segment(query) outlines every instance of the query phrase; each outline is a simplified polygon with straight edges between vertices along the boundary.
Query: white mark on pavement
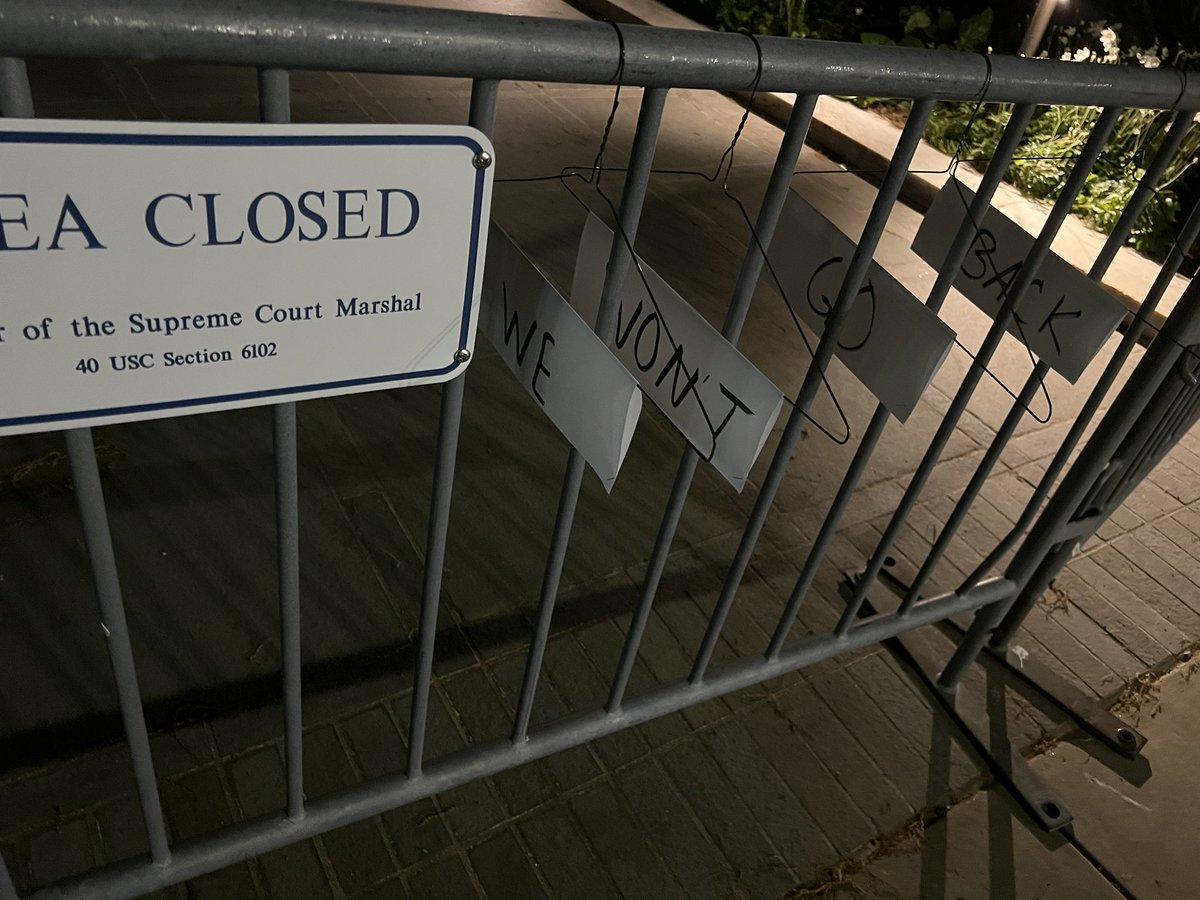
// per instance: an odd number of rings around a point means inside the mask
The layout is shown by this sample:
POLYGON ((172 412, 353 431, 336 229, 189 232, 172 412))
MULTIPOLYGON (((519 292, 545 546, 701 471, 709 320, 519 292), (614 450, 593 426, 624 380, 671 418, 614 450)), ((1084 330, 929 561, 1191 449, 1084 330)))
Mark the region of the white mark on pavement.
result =
POLYGON ((1026 659, 1029 655, 1029 651, 1023 647, 1015 644, 1011 649, 1013 654, 1018 660, 1021 668, 1023 669, 1024 663, 1026 659))
POLYGON ((1149 812, 1153 812, 1150 808, 1126 795, 1116 788, 1108 784, 1089 774, 1085 773, 1085 776, 1090 782, 1115 794, 1127 803, 1144 811, 1149 812))

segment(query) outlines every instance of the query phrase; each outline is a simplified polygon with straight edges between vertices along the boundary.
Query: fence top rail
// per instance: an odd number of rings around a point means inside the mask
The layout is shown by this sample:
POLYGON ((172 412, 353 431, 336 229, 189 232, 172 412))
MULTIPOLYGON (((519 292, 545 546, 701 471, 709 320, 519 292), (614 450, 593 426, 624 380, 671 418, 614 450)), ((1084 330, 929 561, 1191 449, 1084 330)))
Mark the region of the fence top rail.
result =
MULTIPOLYGON (((180 4, 165 0, 0 0, 0 55, 18 57, 84 57, 542 81, 612 84, 618 70, 619 40, 611 23, 514 16, 331 0, 211 0, 203 4, 180 4)), ((761 90, 942 99, 976 99, 986 83, 988 99, 995 101, 1191 109, 1200 108, 1200 78, 1193 86, 1181 72, 913 48, 761 37, 761 90)), ((644 86, 749 90, 759 69, 755 41, 741 34, 621 25, 625 56, 624 83, 644 86)))

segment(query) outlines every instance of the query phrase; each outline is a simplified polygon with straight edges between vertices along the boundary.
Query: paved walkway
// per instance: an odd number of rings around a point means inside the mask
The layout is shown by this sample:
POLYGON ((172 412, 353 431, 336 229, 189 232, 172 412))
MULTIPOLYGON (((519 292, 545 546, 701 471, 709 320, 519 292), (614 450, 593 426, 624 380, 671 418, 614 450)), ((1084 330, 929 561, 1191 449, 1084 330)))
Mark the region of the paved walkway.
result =
MULTIPOLYGON (((168 897, 778 897, 823 880, 830 868, 974 793, 982 779, 925 699, 884 651, 850 655, 194 881, 168 897)), ((172 838, 183 838, 282 806, 269 415, 253 410, 98 429, 112 524, 172 838)), ((0 534, 6 687, 0 694, 0 845, 21 886, 39 884, 145 849, 111 687, 60 441, 52 435, 0 442, 0 534)), ((418 388, 302 404, 300 414, 308 792, 312 797, 400 767, 438 391, 418 388)), ((468 381, 428 751, 434 755, 507 733, 567 448, 482 339, 468 381)), ((1074 682, 1105 698, 1200 637, 1200 437, 1190 436, 1059 578, 1052 602, 1030 617, 1022 643, 1074 682)), ((602 701, 682 443, 657 412, 647 408, 613 495, 586 481, 535 721, 602 701)), ((685 674, 778 434, 772 436, 742 496, 701 466, 630 688, 637 692, 685 674)), ((253 72, 150 65, 32 63, 30 71, 41 116, 250 120, 258 114, 253 72)), ((834 447, 815 430, 800 447, 726 628, 716 662, 761 651, 854 447, 834 447)), ((658 176, 652 180, 638 251, 711 321, 720 321, 747 238, 736 208, 704 180, 658 176)), ((828 630, 838 612, 837 576, 868 553, 968 364, 953 353, 907 426, 891 425, 802 614, 802 628, 828 630)), ((498 178, 541 175, 591 160, 613 96, 609 89, 520 83, 502 86, 496 135, 498 178)), ((291 81, 295 121, 463 121, 467 103, 465 82, 297 72, 291 81)), ((1097 371, 1074 387, 1051 381, 1055 418, 1045 426, 1026 420, 938 574, 949 582, 972 566, 1017 513, 1097 371)), ((583 211, 553 183, 496 185, 494 216, 559 284, 568 285, 583 211)), ((952 442, 897 551, 919 560, 1008 407, 1000 388, 984 386, 952 442)), ((732 100, 681 90, 669 98, 657 166, 713 168, 740 117, 732 100)), ((741 346, 786 393, 798 389, 807 359, 779 298, 764 286, 755 299, 741 346)), ((875 191, 852 176, 799 177, 795 187, 850 235, 857 234, 875 191)), ((778 129, 752 117, 741 142, 730 187, 754 210, 779 142, 778 129)), ((922 297, 933 274, 907 250, 920 215, 896 208, 876 258, 922 297)), ((1023 747, 1038 743, 1057 723, 1010 692, 1008 732, 1023 747)), ((830 378, 857 435, 874 402, 835 364, 830 378)), ((1091 870, 1070 844, 1037 855, 1033 844, 1016 862, 1069 872, 1091 870)), ((951 297, 943 315, 970 347, 988 324, 967 302, 951 297)), ((637 91, 627 91, 617 118, 609 162, 621 166, 636 115, 637 91)), ((1010 341, 994 368, 1010 386, 1023 382, 1029 357, 1010 341)), ((577 15, 554 0, 511 5, 546 15, 577 15)), ((829 168, 829 162, 806 150, 801 168, 829 168)), ((824 398, 813 414, 828 423, 834 412, 824 398)))
POLYGON ((841 900, 865 897, 898 900, 920 897, 1078 897, 1101 898, 1135 897, 1139 900, 1173 900, 1194 895, 1198 868, 1192 839, 1179 833, 1179 820, 1200 801, 1200 784, 1195 777, 1195 748, 1200 737, 1200 682, 1195 679, 1200 663, 1191 660, 1148 688, 1143 704, 1131 715, 1150 742, 1147 762, 1106 761, 1109 770, 1090 756, 1100 750, 1087 742, 1051 746, 1035 760, 1034 767, 1077 814, 1070 838, 1083 851, 1077 854, 1064 846, 1065 837, 1040 836, 1019 825, 1009 797, 995 786, 950 809, 947 815, 921 830, 897 838, 892 845, 863 863, 844 867, 824 896, 841 900))

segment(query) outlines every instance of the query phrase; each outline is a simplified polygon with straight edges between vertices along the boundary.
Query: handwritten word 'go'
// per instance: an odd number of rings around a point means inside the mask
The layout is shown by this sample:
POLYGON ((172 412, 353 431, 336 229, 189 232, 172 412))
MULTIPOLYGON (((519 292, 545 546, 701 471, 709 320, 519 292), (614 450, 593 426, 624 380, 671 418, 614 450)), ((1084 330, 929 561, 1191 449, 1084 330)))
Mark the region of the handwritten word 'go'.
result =
MULTIPOLYGON (((829 316, 833 308, 833 303, 823 288, 827 286, 836 294, 842 282, 842 275, 833 267, 843 263, 845 258, 836 256, 825 261, 815 269, 808 283, 806 299, 811 309, 824 320, 829 316)), ((874 328, 876 307, 875 288, 869 279, 855 297, 855 305, 862 302, 859 298, 865 294, 870 300, 870 315, 864 318, 865 327, 859 340, 854 341, 848 339, 852 336, 847 335, 847 342, 839 341, 837 346, 847 352, 857 351, 869 342, 874 328)))

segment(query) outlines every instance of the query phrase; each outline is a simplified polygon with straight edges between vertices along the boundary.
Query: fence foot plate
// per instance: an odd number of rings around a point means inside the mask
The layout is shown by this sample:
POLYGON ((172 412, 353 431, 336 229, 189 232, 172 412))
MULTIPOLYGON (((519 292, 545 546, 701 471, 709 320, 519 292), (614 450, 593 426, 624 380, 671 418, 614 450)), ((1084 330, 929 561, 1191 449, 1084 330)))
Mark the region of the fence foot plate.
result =
MULTIPOLYGON (((999 648, 988 646, 987 651, 1013 674, 1064 711, 1082 730, 1125 758, 1136 760, 1147 741, 1144 735, 1105 708, 1100 702, 1088 696, 1020 648, 999 648)), ((962 632, 959 623, 952 622, 949 626, 962 632)))
MULTIPOLYGON (((913 631, 882 642, 888 649, 917 674, 941 707, 956 724, 973 749, 986 763, 993 776, 1006 787, 1012 796, 1040 827, 1049 832, 1058 831, 1072 822, 1073 816, 1063 802, 1032 769, 1027 760, 1006 740, 995 742, 987 707, 987 698, 969 683, 961 683, 953 694, 942 691, 936 684, 942 663, 927 636, 913 631)), ((870 598, 864 603, 863 615, 887 611, 888 605, 896 605, 890 596, 874 604, 870 598)), ((846 572, 843 588, 853 589, 859 574, 846 572)))
MULTIPOLYGON (((999 648, 988 645, 986 649, 992 658, 1007 668, 1010 673, 1060 709, 1082 730, 1118 754, 1128 759, 1136 759, 1147 742, 1146 738, 1132 726, 1114 714, 1098 700, 1088 695, 1047 667, 1021 648, 999 648)), ((890 587, 894 586, 901 594, 906 594, 913 575, 902 562, 881 574, 881 580, 890 587)), ((945 621, 946 626, 953 631, 956 638, 961 637, 970 621, 970 616, 963 618, 953 618, 945 621)))

